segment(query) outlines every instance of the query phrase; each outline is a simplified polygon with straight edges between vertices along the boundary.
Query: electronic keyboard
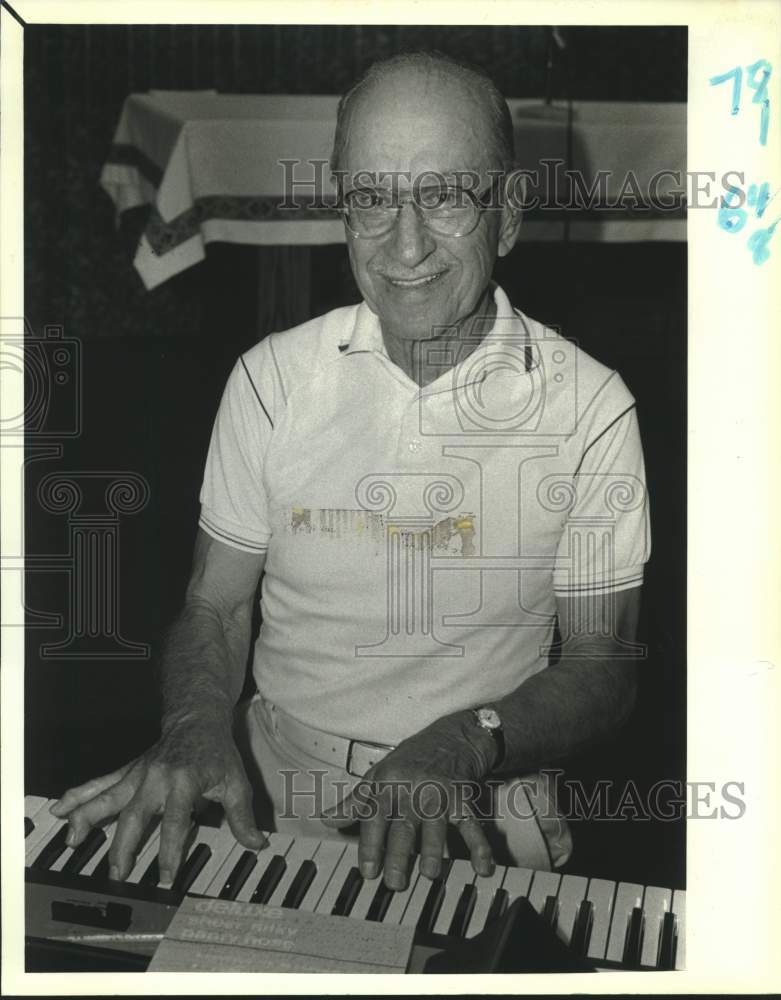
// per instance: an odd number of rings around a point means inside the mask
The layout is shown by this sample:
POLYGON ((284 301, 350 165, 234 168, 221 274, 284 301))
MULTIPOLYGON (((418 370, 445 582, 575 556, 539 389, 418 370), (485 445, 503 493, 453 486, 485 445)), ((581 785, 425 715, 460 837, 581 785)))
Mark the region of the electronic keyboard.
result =
POLYGON ((296 838, 275 832, 267 834, 269 845, 256 852, 237 843, 226 824, 194 826, 174 886, 165 890, 158 885, 159 820, 149 829, 126 882, 108 879, 108 852, 115 824, 95 828, 76 849, 66 846, 67 823, 49 813, 53 800, 27 795, 25 804, 26 926, 28 966, 45 953, 44 968, 82 969, 119 968, 145 968, 185 894, 252 902, 415 927, 417 933, 466 943, 491 927, 520 899, 526 900, 571 955, 599 969, 675 970, 684 968, 685 891, 499 865, 491 877, 476 876, 468 860, 444 858, 441 877, 433 881, 420 874, 416 859, 406 891, 388 891, 381 879, 363 880, 359 873, 355 841, 296 838), (125 965, 112 966, 111 958, 122 954, 125 965), (60 954, 63 964, 58 966, 52 954, 60 954))

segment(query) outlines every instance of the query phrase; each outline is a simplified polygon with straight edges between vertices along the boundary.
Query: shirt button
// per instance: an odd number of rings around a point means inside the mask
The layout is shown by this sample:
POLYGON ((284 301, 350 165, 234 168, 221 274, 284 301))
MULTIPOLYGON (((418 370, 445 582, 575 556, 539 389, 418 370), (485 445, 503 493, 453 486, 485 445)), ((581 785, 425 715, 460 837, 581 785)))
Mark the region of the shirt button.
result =
POLYGON ((409 447, 410 452, 418 452, 422 446, 422 442, 418 439, 414 439, 409 442, 408 448, 409 447))

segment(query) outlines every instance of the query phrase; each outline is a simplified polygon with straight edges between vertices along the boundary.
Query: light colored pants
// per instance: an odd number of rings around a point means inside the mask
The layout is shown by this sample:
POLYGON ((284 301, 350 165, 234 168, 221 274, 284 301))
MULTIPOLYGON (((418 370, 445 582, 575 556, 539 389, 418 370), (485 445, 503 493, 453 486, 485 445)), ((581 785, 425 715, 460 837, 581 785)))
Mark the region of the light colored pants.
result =
MULTIPOLYGON (((344 770, 314 758, 291 744, 279 730, 277 722, 280 710, 257 695, 239 707, 236 736, 255 795, 256 822, 261 829, 278 831, 291 836, 342 840, 357 839, 357 824, 344 831, 330 829, 318 818, 321 811, 335 805, 360 779, 344 770)), ((571 835, 566 822, 555 814, 542 783, 535 783, 530 777, 506 780, 496 786, 491 818, 483 821, 482 826, 491 845, 495 861, 500 864, 546 870, 565 864, 572 850, 571 835)), ((449 837, 446 854, 469 857, 456 833, 449 837)))

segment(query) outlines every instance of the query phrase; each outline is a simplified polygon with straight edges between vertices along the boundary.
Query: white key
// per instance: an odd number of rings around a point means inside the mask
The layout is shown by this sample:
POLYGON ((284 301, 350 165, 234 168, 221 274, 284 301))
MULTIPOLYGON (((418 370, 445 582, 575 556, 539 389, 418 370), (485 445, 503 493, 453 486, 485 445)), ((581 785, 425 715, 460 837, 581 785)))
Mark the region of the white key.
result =
POLYGON ((212 827, 201 826, 198 830, 189 855, 200 844, 205 844, 211 848, 211 855, 188 890, 188 894, 206 894, 209 886, 236 845, 235 839, 224 828, 216 829, 212 827))
POLYGON ((314 912, 319 913, 331 914, 334 906, 351 868, 358 866, 358 846, 356 842, 350 842, 345 849, 336 867, 330 880, 323 893, 319 902, 316 906, 314 912))
POLYGON ((334 840, 323 840, 318 843, 317 852, 312 856, 317 868, 317 873, 298 909, 310 912, 314 912, 345 850, 346 843, 334 840))
POLYGON ((139 853, 136 860, 126 881, 133 884, 138 884, 149 866, 159 852, 161 827, 158 823, 156 828, 139 853))
POLYGON ((532 870, 520 867, 511 867, 507 869, 502 888, 508 892, 508 908, 517 898, 529 896, 528 895, 534 873, 532 870))
POLYGON ((676 914, 677 920, 677 942, 675 962, 675 970, 685 970, 685 901, 686 895, 684 890, 676 890, 673 892, 672 905, 672 912, 676 914))
POLYGON ((556 930, 558 935, 566 944, 570 944, 579 905, 586 895, 588 883, 586 878, 578 876, 564 875, 561 879, 557 900, 558 904, 557 923, 556 930))
POLYGON ((542 914, 548 896, 555 897, 558 892, 561 876, 552 872, 535 871, 528 897, 531 904, 538 913, 542 914))
POLYGON ((38 855, 44 846, 65 824, 67 820, 55 818, 47 810, 41 814, 39 821, 34 829, 25 840, 25 866, 29 867, 38 855))
POLYGON ((49 868, 50 871, 61 871, 74 852, 73 848, 68 847, 55 861, 49 868))
POLYGON ((476 876, 474 884, 477 891, 477 896, 472 915, 467 928, 467 937, 473 937, 484 929, 486 920, 491 907, 496 890, 501 888, 507 869, 503 866, 497 866, 492 876, 488 877, 476 876))
POLYGON ((116 821, 113 821, 105 827, 106 840, 82 869, 81 874, 85 876, 90 876, 110 849, 114 834, 116 831, 116 821))
POLYGON ((365 879, 360 891, 350 912, 349 917, 365 921, 370 906, 382 882, 382 873, 378 877, 370 880, 365 879))
POLYGON ((284 857, 293 841, 292 837, 275 832, 265 833, 269 843, 258 852, 256 865, 250 874, 236 897, 237 901, 249 902, 274 856, 279 855, 284 857))
POLYGON ((587 899, 592 903, 593 911, 592 927, 587 952, 587 957, 595 961, 604 960, 606 951, 611 920, 616 883, 602 879, 590 879, 587 899))
POLYGON ((643 886, 631 883, 620 883, 616 892, 606 954, 606 960, 621 963, 623 959, 624 951, 629 924, 633 909, 642 905, 643 891, 643 886))
POLYGON ((290 847, 285 856, 286 866, 285 872, 269 901, 269 906, 280 907, 303 862, 312 859, 317 849, 318 842, 312 838, 297 838, 290 847))
POLYGON ((240 844, 234 841, 233 848, 229 851, 220 867, 205 890, 203 894, 212 898, 217 898, 231 872, 246 849, 240 844))
POLYGON ((26 818, 34 821, 37 814, 48 804, 52 804, 57 800, 52 800, 39 796, 25 796, 24 803, 24 814, 26 818))
POLYGON ((664 915, 670 910, 672 895, 671 890, 653 886, 646 886, 643 903, 644 917, 644 929, 641 953, 641 965, 655 968, 657 963, 661 932, 664 915))
POLYGON ((411 869, 407 889, 399 890, 394 892, 385 915, 383 922, 390 925, 400 925, 407 907, 412 896, 419 878, 423 878, 419 872, 419 856, 417 856, 411 869))
POLYGON ((431 879, 419 873, 419 875, 400 922, 404 926, 415 926, 417 923, 422 911, 433 883, 431 879))
POLYGON ((441 934, 447 934, 457 905, 464 886, 473 883, 475 879, 475 873, 470 862, 462 859, 455 859, 452 863, 445 885, 446 893, 433 928, 434 933, 441 934))

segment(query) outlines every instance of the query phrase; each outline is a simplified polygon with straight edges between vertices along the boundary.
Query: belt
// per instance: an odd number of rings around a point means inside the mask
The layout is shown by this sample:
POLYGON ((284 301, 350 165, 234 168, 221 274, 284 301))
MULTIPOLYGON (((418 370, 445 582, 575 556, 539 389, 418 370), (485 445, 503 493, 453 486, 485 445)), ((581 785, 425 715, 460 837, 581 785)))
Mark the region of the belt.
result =
POLYGON ((331 734, 300 723, 271 703, 264 701, 273 721, 275 731, 299 750, 320 761, 337 767, 355 777, 362 777, 372 766, 380 761, 395 748, 394 746, 350 739, 331 734))

